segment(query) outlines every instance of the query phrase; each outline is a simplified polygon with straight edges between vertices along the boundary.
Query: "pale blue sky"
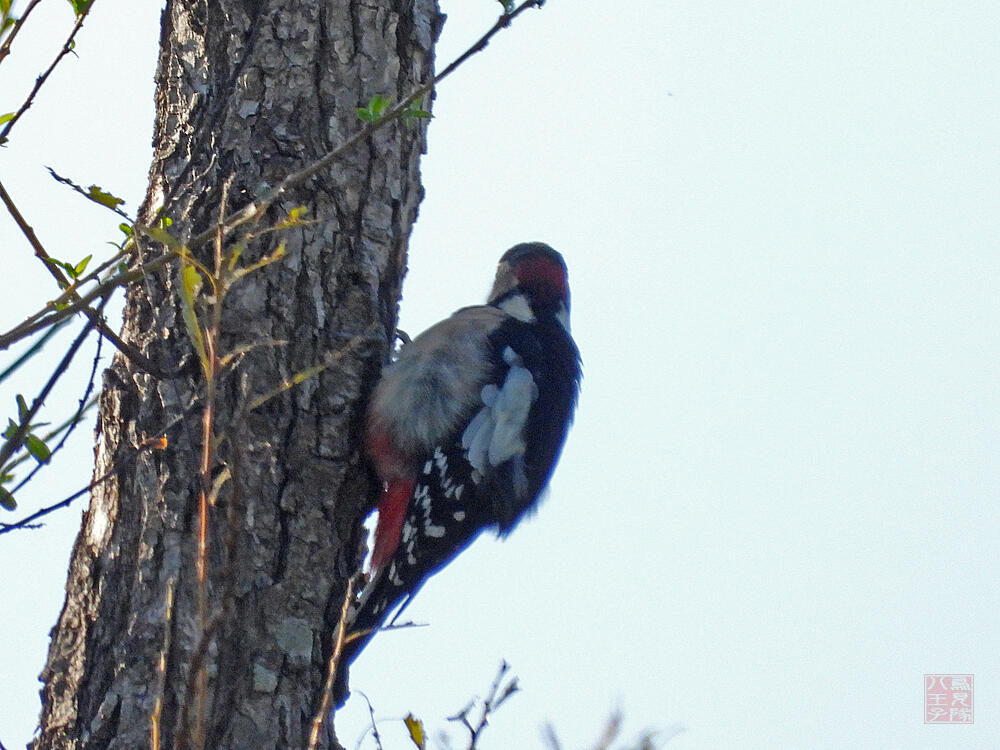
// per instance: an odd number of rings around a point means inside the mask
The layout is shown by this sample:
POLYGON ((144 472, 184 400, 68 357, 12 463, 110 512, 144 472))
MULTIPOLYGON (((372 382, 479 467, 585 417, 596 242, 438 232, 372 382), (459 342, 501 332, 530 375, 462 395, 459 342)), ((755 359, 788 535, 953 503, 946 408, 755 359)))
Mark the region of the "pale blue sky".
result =
MULTIPOLYGON (((539 726, 551 720, 568 749, 590 745, 613 707, 627 713, 626 734, 683 724, 668 748, 977 750, 1000 747, 1000 612, 995 551, 1000 530, 1000 293, 1000 7, 993 3, 622 3, 554 0, 528 15, 439 89, 424 172, 427 194, 413 238, 401 325, 412 334, 486 293, 499 253, 519 240, 544 239, 567 256, 574 293, 573 327, 585 361, 585 380, 578 418, 549 494, 538 515, 503 544, 483 539, 423 589, 407 615, 431 627, 383 635, 356 662, 352 684, 374 700, 377 717, 421 716, 435 729, 490 683, 500 658, 509 660, 524 689, 496 715, 482 748, 540 748, 539 726), (935 672, 976 674, 976 722, 972 727, 922 724, 922 675, 935 672)), ((52 183, 42 165, 119 192, 134 210, 146 185, 158 11, 151 4, 101 0, 70 59, 0 155, 3 178, 52 251, 77 260, 115 237, 117 223, 52 183)), ((61 599, 69 550, 81 506, 38 532, 0 537, 0 739, 11 749, 26 740, 36 719, 36 676, 61 599)), ((2 327, 24 315, 50 282, 9 225, 0 219, 0 243, 8 263, 2 327)), ((63 496, 88 480, 91 436, 81 428, 74 454, 23 497, 25 509, 63 496)), ((438 61, 445 63, 492 22, 496 2, 452 0, 438 61)), ((1 68, 0 111, 7 111, 46 55, 17 68, 40 43, 28 40, 1 68)), ((355 700, 337 719, 342 742, 351 748, 367 722, 367 707, 355 700)), ((400 728, 380 726, 387 747, 407 747, 400 728)), ((5 405, 41 377, 37 374, 0 393, 5 405)), ((52 25, 70 12, 49 2, 52 25)))

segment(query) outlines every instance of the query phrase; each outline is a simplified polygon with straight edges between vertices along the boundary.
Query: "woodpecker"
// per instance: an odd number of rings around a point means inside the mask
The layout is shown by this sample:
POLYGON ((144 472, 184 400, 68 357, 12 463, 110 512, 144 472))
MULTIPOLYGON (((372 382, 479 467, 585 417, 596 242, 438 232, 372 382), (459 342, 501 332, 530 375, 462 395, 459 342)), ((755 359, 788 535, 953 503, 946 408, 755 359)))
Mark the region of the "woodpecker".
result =
POLYGON ((369 402, 365 439, 366 452, 383 483, 368 580, 349 613, 348 632, 353 635, 344 648, 342 663, 349 664, 393 611, 404 608, 431 574, 442 568, 486 529, 504 537, 535 507, 561 452, 576 404, 581 374, 580 358, 569 327, 570 297, 566 264, 560 254, 544 243, 518 244, 502 255, 487 305, 464 307, 402 347, 397 360, 385 368, 369 402))

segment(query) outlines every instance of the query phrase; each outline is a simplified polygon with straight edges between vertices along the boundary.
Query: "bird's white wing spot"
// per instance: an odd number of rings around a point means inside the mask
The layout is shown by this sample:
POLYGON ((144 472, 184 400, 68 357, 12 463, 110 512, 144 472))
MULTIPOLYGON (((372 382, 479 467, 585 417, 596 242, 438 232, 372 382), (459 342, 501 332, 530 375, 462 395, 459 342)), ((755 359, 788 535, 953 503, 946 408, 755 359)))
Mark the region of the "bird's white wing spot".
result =
POLYGON ((405 521, 402 529, 400 537, 400 541, 404 544, 408 543, 411 539, 413 535, 414 531, 414 527, 409 521, 405 521))
POLYGON ((487 406, 492 407, 499 393, 499 389, 497 385, 493 384, 488 384, 481 389, 480 396, 483 403, 487 406))
POLYGON ((474 470, 473 479, 478 482, 491 467, 495 467, 523 453, 526 447, 524 439, 525 425, 532 405, 538 396, 538 389, 530 371, 524 367, 522 358, 509 346, 504 348, 502 356, 509 369, 500 388, 492 384, 483 387, 481 391, 482 406, 467 426, 462 436, 462 443, 467 459, 474 470))
POLYGON ((488 460, 494 467, 525 451, 524 429, 531 406, 538 397, 538 389, 530 372, 522 366, 515 365, 509 370, 502 389, 493 407, 492 413, 495 424, 488 451, 488 460))
MULTIPOLYGON (((389 581, 395 586, 402 586, 404 583, 400 576, 395 562, 393 562, 390 567, 388 574, 389 581)), ((381 610, 386 605, 380 602, 376 610, 377 611, 381 610)))
POLYGON ((486 467, 486 459, 492 434, 493 426, 491 416, 491 409, 484 405, 469 423, 462 435, 462 444, 467 454, 467 459, 476 471, 483 473, 486 467))

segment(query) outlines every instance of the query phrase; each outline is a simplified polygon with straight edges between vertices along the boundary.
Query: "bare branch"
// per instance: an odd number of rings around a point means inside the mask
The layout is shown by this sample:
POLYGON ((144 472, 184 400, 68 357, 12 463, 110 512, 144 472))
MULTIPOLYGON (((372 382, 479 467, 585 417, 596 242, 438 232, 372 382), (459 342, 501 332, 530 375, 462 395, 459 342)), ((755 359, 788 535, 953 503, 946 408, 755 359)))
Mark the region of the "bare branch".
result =
POLYGON ((65 289, 71 285, 58 266, 51 262, 51 257, 44 248, 34 231, 20 212, 1 181, 0 183, 0 198, 17 225, 33 249, 35 254, 58 283, 61 289, 65 289))
POLYGON ((549 722, 547 722, 542 729, 543 738, 549 750, 563 750, 554 729, 553 725, 549 722))
POLYGON ((366 731, 359 739, 356 746, 356 750, 360 750, 361 745, 368 733, 370 731, 376 744, 376 750, 384 750, 381 741, 381 737, 378 731, 373 706, 367 695, 360 691, 353 691, 363 697, 368 707, 370 719, 370 729, 366 731))
POLYGON ((623 720, 623 713, 617 708, 609 717, 600 738, 594 748, 594 750, 610 750, 611 745, 620 733, 623 720))
POLYGON ((470 736, 467 750, 475 750, 479 738, 489 723, 491 715, 512 695, 519 690, 517 677, 512 677, 506 685, 501 684, 510 668, 506 661, 502 661, 487 696, 482 702, 482 709, 478 721, 474 727, 468 716, 475 707, 477 700, 473 700, 467 706, 452 717, 448 717, 449 721, 460 722, 468 731, 470 736))

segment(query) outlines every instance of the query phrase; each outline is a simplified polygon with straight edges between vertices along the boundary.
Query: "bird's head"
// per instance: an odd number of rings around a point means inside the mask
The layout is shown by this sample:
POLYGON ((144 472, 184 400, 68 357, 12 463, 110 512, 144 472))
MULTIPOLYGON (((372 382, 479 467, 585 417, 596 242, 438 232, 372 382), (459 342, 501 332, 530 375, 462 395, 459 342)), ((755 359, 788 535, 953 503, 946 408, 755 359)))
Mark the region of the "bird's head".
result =
POLYGON ((499 307, 515 317, 528 321, 552 314, 567 327, 570 302, 567 267, 561 255, 551 247, 541 242, 516 244, 501 257, 493 287, 489 297, 489 304, 499 307))

